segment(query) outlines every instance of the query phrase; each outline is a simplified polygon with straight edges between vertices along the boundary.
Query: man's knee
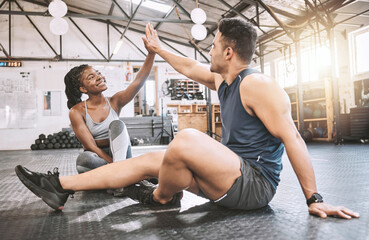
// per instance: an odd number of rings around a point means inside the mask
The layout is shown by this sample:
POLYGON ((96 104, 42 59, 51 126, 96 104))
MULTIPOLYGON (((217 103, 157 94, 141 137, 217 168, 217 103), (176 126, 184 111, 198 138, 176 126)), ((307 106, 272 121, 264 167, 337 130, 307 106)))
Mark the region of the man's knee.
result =
POLYGON ((195 129, 188 128, 180 131, 169 145, 167 151, 167 156, 170 156, 170 159, 174 159, 178 158, 183 159, 187 157, 187 156, 191 154, 191 150, 199 144, 198 141, 200 137, 201 139, 201 132, 195 129))
POLYGON ((178 142, 181 143, 185 143, 190 144, 193 142, 197 141, 202 135, 203 134, 199 131, 195 129, 191 128, 188 128, 181 130, 176 136, 174 139, 174 143, 178 142))

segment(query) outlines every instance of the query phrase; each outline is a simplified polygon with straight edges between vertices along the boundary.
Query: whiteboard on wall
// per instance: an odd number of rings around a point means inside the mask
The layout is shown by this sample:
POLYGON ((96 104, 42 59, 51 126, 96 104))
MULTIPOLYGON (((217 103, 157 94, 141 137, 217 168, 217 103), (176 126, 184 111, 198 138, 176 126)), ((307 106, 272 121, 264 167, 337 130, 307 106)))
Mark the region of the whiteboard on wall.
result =
POLYGON ((30 72, 14 71, 8 71, 10 72, 3 71, 0 77, 0 129, 11 128, 35 128, 37 121, 37 96, 34 90, 34 81, 30 72))

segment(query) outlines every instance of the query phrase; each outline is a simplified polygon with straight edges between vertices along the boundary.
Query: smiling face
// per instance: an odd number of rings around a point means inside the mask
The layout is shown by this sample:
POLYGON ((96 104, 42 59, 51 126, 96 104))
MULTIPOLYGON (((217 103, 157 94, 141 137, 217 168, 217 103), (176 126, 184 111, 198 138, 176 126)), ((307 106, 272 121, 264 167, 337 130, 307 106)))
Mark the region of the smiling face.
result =
POLYGON ((80 91, 87 94, 90 93, 100 93, 106 90, 107 88, 105 77, 97 70, 96 70, 90 66, 88 66, 83 72, 80 80, 82 86, 80 87, 80 91))

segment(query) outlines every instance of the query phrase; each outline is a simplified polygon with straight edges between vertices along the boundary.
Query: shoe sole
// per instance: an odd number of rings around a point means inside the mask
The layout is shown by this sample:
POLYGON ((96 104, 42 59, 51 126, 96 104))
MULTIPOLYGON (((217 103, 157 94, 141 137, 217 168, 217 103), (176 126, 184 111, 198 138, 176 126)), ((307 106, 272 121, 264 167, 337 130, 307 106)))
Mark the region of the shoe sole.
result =
POLYGON ((51 193, 39 187, 30 181, 16 168, 15 167, 15 171, 18 177, 25 186, 38 197, 42 199, 46 204, 55 210, 61 211, 63 209, 64 205, 59 204, 58 197, 55 193, 51 193))

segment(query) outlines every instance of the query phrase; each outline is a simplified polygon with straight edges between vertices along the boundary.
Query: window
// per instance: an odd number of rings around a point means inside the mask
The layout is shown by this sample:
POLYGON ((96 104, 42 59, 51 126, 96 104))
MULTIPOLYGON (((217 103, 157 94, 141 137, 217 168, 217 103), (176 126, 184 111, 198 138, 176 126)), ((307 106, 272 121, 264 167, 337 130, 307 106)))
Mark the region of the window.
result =
POLYGON ((279 82, 280 86, 284 88, 293 86, 297 84, 297 75, 296 66, 295 61, 296 63, 296 59, 293 55, 291 58, 286 60, 283 58, 276 61, 276 80, 279 82))
POLYGON ((369 41, 369 27, 365 27, 365 28, 359 30, 352 33, 351 34, 351 47, 352 59, 351 57, 352 63, 352 72, 354 76, 358 77, 358 75, 362 75, 365 73, 369 73, 369 49, 367 45, 369 41))
MULTIPOLYGON (((146 0, 140 5, 143 7, 148 8, 152 10, 159 11, 165 13, 170 12, 168 11, 172 8, 170 7, 172 6, 165 4, 165 2, 158 0, 146 0)), ((138 5, 140 2, 140 0, 132 0, 132 3, 136 5, 138 5)))

